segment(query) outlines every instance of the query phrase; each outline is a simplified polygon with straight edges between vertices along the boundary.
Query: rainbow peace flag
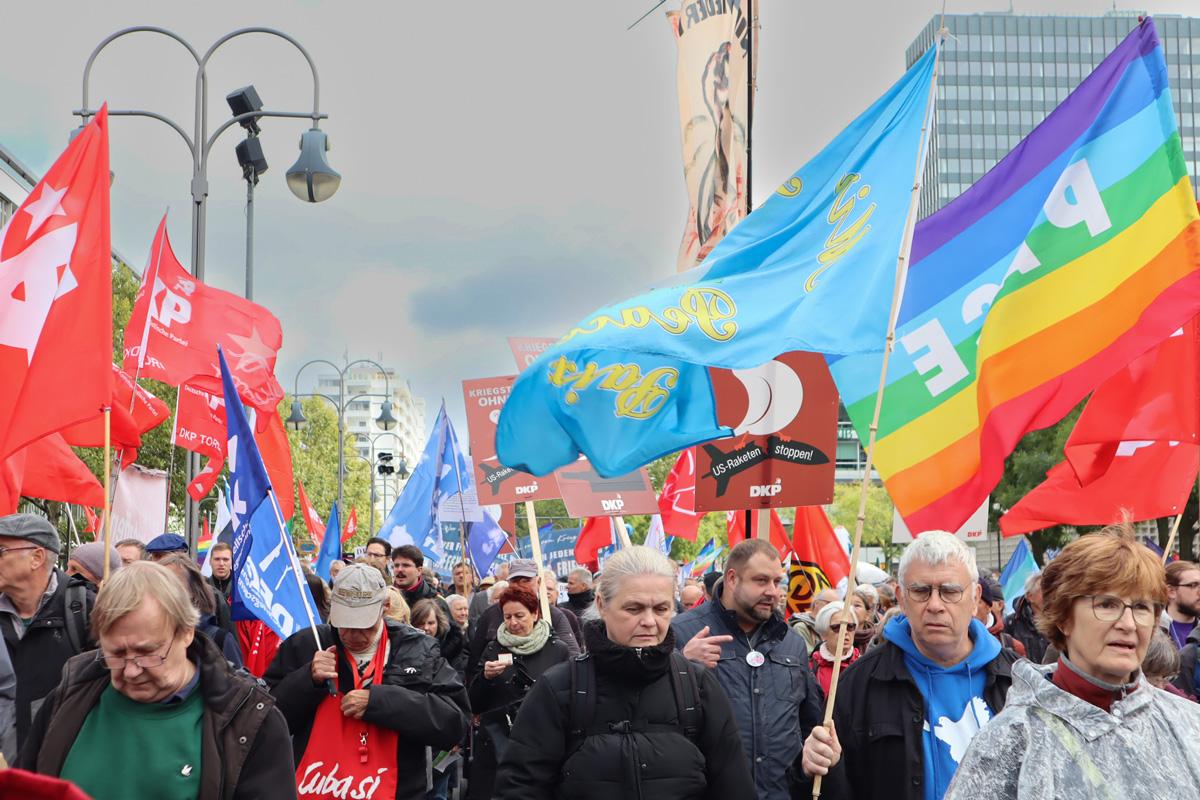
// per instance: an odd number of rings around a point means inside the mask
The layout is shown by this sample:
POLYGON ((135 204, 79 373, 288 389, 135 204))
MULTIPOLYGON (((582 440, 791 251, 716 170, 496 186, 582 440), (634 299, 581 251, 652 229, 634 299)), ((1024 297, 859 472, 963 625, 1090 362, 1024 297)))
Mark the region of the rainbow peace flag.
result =
MULTIPOLYGON (((917 226, 873 458, 893 500, 912 531, 959 528, 1001 478, 1005 459, 1026 432, 1054 424, 1106 378, 1200 313, 1200 223, 1169 93, 1165 61, 1152 20, 1146 19, 1024 140, 972 188, 917 226)), ((830 360, 833 374, 858 433, 866 442, 879 379, 881 353, 830 360)))
POLYGON ((690 565, 690 575, 693 577, 699 577, 712 570, 718 557, 722 550, 716 543, 716 539, 710 539, 700 551, 690 565))

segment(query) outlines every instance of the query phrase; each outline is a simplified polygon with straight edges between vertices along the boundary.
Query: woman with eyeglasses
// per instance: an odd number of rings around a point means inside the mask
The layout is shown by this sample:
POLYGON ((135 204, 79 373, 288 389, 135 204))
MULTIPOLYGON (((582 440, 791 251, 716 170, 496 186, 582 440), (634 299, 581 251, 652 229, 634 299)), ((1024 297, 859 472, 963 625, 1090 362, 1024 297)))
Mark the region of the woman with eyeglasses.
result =
POLYGON ((824 695, 828 695, 834 664, 838 661, 837 654, 841 652, 842 671, 858 659, 861 654, 860 649, 855 646, 855 635, 858 628, 857 618, 853 611, 847 612, 843 602, 837 601, 828 604, 819 611, 815 620, 815 628, 822 641, 821 645, 814 650, 810 658, 810 668, 817 680, 824 695), (847 622, 840 651, 838 647, 838 636, 843 620, 847 622))
POLYGON ((1200 706, 1155 687, 1142 674, 1141 665, 1167 598, 1165 573, 1156 555, 1136 541, 1128 524, 1078 538, 1067 546, 1043 571, 1044 604, 1037 627, 1061 652, 1057 664, 1042 666, 1023 660, 1013 666, 1013 682, 1005 709, 974 737, 946 794, 948 800, 1063 798, 1151 798, 1200 797, 1200 706))

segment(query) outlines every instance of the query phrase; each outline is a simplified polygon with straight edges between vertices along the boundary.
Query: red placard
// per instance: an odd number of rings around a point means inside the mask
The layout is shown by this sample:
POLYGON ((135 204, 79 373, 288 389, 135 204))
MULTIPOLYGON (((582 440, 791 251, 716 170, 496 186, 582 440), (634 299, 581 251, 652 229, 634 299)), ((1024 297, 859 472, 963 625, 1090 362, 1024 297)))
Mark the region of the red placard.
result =
POLYGON ((495 441, 496 429, 501 409, 507 400, 516 376, 509 376, 465 380, 463 384, 471 457, 474 466, 476 487, 480 504, 509 504, 530 500, 554 499, 559 497, 558 487, 551 476, 538 477, 500 464, 496 456, 495 441))
POLYGON ((650 514, 658 513, 657 498, 647 472, 643 467, 626 475, 610 478, 602 478, 584 458, 573 464, 559 468, 554 474, 569 516, 583 518, 587 517, 650 514))
POLYGON ((735 437, 712 441, 696 447, 696 510, 702 512, 774 507, 822 505, 832 502, 837 436, 838 394, 823 356, 807 352, 789 352, 760 367, 744 370, 710 369, 720 422, 736 430, 735 437))
POLYGON ((509 337, 508 340, 517 364, 518 372, 524 371, 543 352, 557 341, 553 338, 509 337))

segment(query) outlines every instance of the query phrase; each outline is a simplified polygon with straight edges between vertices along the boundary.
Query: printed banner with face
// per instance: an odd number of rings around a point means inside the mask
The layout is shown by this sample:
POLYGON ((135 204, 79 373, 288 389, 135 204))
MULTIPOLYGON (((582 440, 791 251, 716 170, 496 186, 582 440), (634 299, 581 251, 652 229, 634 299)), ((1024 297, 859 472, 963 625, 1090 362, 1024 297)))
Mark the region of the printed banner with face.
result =
POLYGON ((539 477, 501 465, 496 457, 495 441, 496 427, 500 412, 510 392, 516 376, 501 376, 463 381, 471 459, 475 472, 475 484, 478 494, 478 502, 485 504, 511 504, 528 500, 554 499, 560 497, 557 485, 551 476, 539 477))
POLYGON ((808 352, 786 353, 760 367, 744 370, 710 369, 720 419, 734 429, 736 436, 696 446, 696 476, 695 510, 699 512, 775 507, 824 505, 832 501, 837 431, 838 396, 823 356, 808 352))
POLYGON ((677 73, 684 169, 689 202, 688 218, 679 253, 677 268, 682 272, 698 264, 748 211, 749 131, 754 65, 752 61, 752 16, 757 10, 757 0, 684 0, 679 10, 666 13, 678 46, 677 73))

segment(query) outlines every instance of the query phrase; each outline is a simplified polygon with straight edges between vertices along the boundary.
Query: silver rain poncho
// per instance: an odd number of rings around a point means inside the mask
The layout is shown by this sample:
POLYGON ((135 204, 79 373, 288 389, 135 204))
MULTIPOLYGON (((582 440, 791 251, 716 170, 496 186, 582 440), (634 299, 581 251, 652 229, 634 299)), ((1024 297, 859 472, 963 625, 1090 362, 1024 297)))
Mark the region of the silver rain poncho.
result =
POLYGON ((1112 705, 1111 714, 1062 690, 1047 679, 1056 666, 1040 666, 1023 659, 1012 667, 1013 680, 1005 708, 974 737, 945 795, 945 800, 1168 800, 1172 798, 1200 798, 1200 705, 1155 688, 1141 677, 1138 689, 1112 705))

